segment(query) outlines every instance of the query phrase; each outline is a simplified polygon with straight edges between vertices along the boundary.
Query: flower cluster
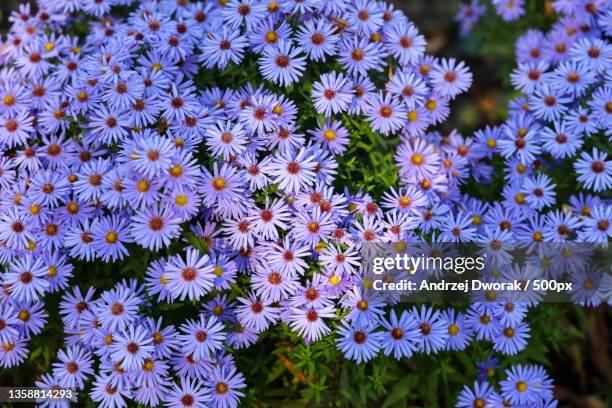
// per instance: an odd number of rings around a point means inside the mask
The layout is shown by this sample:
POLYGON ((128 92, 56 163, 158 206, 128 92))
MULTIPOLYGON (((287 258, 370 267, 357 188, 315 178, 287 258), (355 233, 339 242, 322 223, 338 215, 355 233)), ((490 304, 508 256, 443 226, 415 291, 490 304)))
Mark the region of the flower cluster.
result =
MULTIPOLYGON (((576 37, 566 38, 567 55, 562 58, 550 49, 536 61, 518 61, 540 69, 542 80, 533 84, 516 75, 528 99, 513 104, 507 124, 464 138, 457 131, 446 137, 428 130, 448 117, 450 101, 470 87, 473 76, 462 62, 425 55, 425 39, 403 13, 381 2, 355 1, 234 0, 222 2, 39 0, 35 14, 27 5, 11 15, 12 29, 0 52, 0 263, 7 266, 0 274, 0 367, 14 367, 26 359, 28 339, 41 332, 48 316, 44 309, 45 293, 60 292, 66 347, 40 385, 84 389, 87 379, 94 377, 88 395, 102 407, 124 406, 129 398, 146 405, 235 407, 246 384, 228 350, 249 347, 270 327, 283 323, 309 343, 331 334, 346 357, 362 363, 382 352, 399 359, 413 354, 465 349, 473 339, 491 341, 496 352, 513 355, 525 348, 530 329, 523 318, 538 298, 515 304, 476 300, 466 312, 425 307, 397 312, 362 296, 359 250, 364 243, 414 241, 431 233, 446 242, 609 240, 612 209, 595 195, 573 195, 567 203, 557 203, 554 184, 544 170, 560 160, 577 157, 578 182, 598 193, 611 187, 612 165, 601 149, 585 150, 586 140, 610 126, 610 44, 598 38, 597 19, 588 20, 594 29, 575 31, 576 37), (334 190, 339 158, 349 147, 352 119, 367 123, 374 132, 401 140, 396 155, 401 183, 383 195, 380 203, 366 193, 334 190), (117 263, 139 249, 153 256, 144 281, 121 281, 105 292, 79 286, 76 265, 94 261, 117 263), (491 182, 493 156, 506 158, 507 183, 501 203, 489 204, 461 194, 460 187, 470 176, 483 183, 491 182), (159 304, 188 301, 201 306, 200 312, 177 327, 151 317, 159 304), (239 68, 252 69, 257 83, 235 83, 226 88, 200 85, 239 68), (567 132, 567 144, 557 149, 553 132, 567 132), (538 133, 546 127, 552 135, 545 144, 538 133), (587 59, 591 45, 599 48, 600 56, 587 59), (568 203, 570 210, 540 211, 568 203), (85 23, 87 34, 70 35, 85 23), (563 82, 575 70, 579 81, 563 82), (560 121, 565 113, 576 120, 560 121), (331 321, 340 328, 332 334, 331 321)), ((517 402, 550 399, 544 390, 533 395, 533 386, 517 393, 517 402)), ((536 382, 545 374, 527 367, 508 376, 536 382)), ((582 293, 579 302, 596 305, 595 290, 582 293)), ((581 279, 594 281, 601 271, 584 269, 581 279)), ((531 271, 508 265, 506 273, 520 275, 531 271)), ((565 31, 577 20, 559 22, 565 31)))
MULTIPOLYGON (((473 388, 466 386, 459 396, 456 408, 488 407, 515 406, 534 406, 550 408, 556 407, 556 403, 552 398, 552 381, 541 366, 532 366, 516 365, 505 370, 506 378, 499 383, 500 393, 486 381, 474 382, 473 388)), ((495 371, 495 365, 489 365, 489 369, 495 371)))

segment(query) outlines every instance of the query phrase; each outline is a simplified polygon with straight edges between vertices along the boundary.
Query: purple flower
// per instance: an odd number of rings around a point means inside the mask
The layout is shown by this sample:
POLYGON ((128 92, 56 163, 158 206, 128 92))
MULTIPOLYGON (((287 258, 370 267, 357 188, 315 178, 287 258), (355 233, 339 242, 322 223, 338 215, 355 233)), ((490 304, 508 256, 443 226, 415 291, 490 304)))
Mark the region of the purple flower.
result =
POLYGON ((58 351, 58 359, 61 362, 53 364, 53 376, 58 379, 61 386, 67 388, 73 388, 84 389, 84 381, 88 376, 93 374, 91 354, 76 345, 67 349, 58 351))
POLYGON ((264 49, 264 52, 259 64, 261 74, 266 79, 282 86, 288 86, 301 78, 306 65, 306 58, 300 55, 303 50, 299 47, 293 47, 290 41, 279 41, 276 47, 268 46, 264 49))
POLYGON ((352 98, 348 80, 341 74, 337 74, 335 71, 331 73, 321 75, 320 81, 314 83, 312 93, 312 97, 314 100, 314 105, 318 112, 323 114, 327 117, 331 117, 332 113, 336 114, 345 111, 352 98))
POLYGON ((358 363, 369 361, 377 355, 381 347, 381 343, 383 339, 383 332, 373 331, 378 327, 374 324, 370 324, 365 326, 356 326, 343 322, 343 325, 338 328, 337 332, 340 337, 337 342, 337 348, 342 351, 347 358, 355 360, 358 363))

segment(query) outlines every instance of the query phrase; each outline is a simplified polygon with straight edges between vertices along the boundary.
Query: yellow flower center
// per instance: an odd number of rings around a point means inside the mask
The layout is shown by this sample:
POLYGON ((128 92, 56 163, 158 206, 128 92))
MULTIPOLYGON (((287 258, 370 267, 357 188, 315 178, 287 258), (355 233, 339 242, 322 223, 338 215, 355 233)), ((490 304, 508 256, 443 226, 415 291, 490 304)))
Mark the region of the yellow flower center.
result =
POLYGON ((3 103, 7 106, 12 106, 15 102, 15 97, 12 95, 5 95, 3 98, 3 103))
POLYGON ((212 184, 213 188, 220 191, 224 189, 226 189, 225 188, 227 184, 224 178, 220 177, 217 177, 213 179, 212 184))
POLYGON ((412 163, 417 166, 422 164, 424 160, 424 156, 419 153, 416 153, 412 155, 411 160, 412 163))
POLYGON ((214 275, 218 277, 221 277, 223 273, 223 267, 217 265, 214 269, 214 275))
POLYGON ((150 188, 150 184, 146 180, 142 179, 137 183, 137 187, 138 191, 143 192, 148 192, 150 188))
POLYGON ((274 31, 270 31, 266 33, 265 38, 266 42, 271 43, 276 42, 278 39, 278 34, 274 31))
POLYGON ((79 207, 77 203, 73 202, 71 202, 66 206, 67 210, 70 214, 75 214, 79 211, 79 207))
POLYGON ((333 275, 329 278, 329 283, 334 286, 340 285, 341 279, 339 276, 333 275))
POLYGON ((25 322, 29 320, 30 319, 30 315, 29 311, 24 309, 19 312, 18 317, 21 320, 25 322))
POLYGON ((171 176, 176 178, 182 175, 183 171, 182 167, 179 165, 174 165, 169 168, 169 173, 171 176))
POLYGON ((31 205, 29 210, 32 215, 37 215, 40 213, 41 207, 41 206, 37 204, 32 204, 34 205, 31 205))
POLYGON ((107 243, 111 244, 115 244, 118 240, 118 236, 117 232, 113 231, 109 231, 105 236, 105 239, 107 243))
POLYGON ((184 194, 182 194, 176 196, 175 201, 176 205, 182 207, 188 204, 188 196, 184 194))
POLYGON ((323 134, 324 138, 328 141, 333 141, 336 139, 336 135, 335 132, 330 129, 327 129, 323 134))
POLYGON ((150 359, 146 359, 143 365, 143 369, 148 372, 150 372, 152 371, 154 367, 154 363, 150 359))
POLYGON ((395 248, 396 252, 402 252, 407 249, 407 245, 405 241, 399 241, 395 244, 395 248))
POLYGON ((37 248, 37 245, 35 241, 31 240, 28 239, 27 248, 28 250, 33 251, 37 248))

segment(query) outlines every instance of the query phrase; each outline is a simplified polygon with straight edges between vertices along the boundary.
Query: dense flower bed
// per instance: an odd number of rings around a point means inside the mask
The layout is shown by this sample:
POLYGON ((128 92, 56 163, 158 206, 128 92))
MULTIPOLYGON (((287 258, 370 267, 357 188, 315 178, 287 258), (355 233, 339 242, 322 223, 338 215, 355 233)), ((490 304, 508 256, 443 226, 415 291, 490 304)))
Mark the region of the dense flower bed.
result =
MULTIPOLYGON (((45 296, 59 291, 65 343, 50 371, 36 385, 77 388, 102 407, 125 406, 127 399, 148 405, 236 407, 245 391, 245 381, 231 352, 254 345, 262 334, 284 323, 308 344, 332 337, 346 358, 362 363, 384 354, 400 359, 464 348, 474 341, 490 342, 500 356, 521 353, 531 336, 525 314, 539 303, 537 293, 521 304, 475 300, 467 310, 391 307, 362 298, 358 251, 363 243, 427 240, 435 242, 520 242, 530 247, 535 261, 528 268, 499 264, 501 272, 520 280, 539 266, 555 277, 568 273, 579 288, 572 298, 587 307, 610 300, 610 281, 600 270, 537 251, 539 242, 607 242, 612 235, 612 208, 603 198, 612 185, 612 163, 608 158, 612 119, 612 46, 605 40, 612 30, 609 1, 552 1, 553 9, 563 15, 548 34, 531 30, 516 42, 517 66, 511 84, 524 95, 511 102, 507 122, 466 137, 455 131, 445 137, 431 129, 449 117, 451 101, 469 88, 474 79, 464 62, 425 55, 426 40, 403 13, 384 3, 364 0, 235 0, 219 2, 39 0, 35 13, 26 5, 11 15, 12 30, 0 49, 0 243, 0 280, 0 366, 16 370, 28 355, 28 343, 46 324, 45 296), (337 181, 340 159, 363 132, 400 140, 394 155, 400 181, 378 199, 337 181), (81 284, 74 265, 121 262, 144 252, 150 261, 142 279, 122 280, 103 292, 81 284), (501 199, 487 203, 461 190, 470 183, 492 184, 496 174, 504 174, 501 199), (163 305, 188 302, 200 310, 177 327, 163 322, 163 305)), ((539 365, 513 365, 498 386, 482 380, 459 394, 457 406, 554 406, 551 379, 539 365)), ((468 31, 485 11, 473 0, 458 16, 468 31)), ((520 7, 509 13, 506 2, 493 1, 506 20, 520 16, 520 7)), ((497 364, 494 358, 484 362, 483 371, 497 364)))

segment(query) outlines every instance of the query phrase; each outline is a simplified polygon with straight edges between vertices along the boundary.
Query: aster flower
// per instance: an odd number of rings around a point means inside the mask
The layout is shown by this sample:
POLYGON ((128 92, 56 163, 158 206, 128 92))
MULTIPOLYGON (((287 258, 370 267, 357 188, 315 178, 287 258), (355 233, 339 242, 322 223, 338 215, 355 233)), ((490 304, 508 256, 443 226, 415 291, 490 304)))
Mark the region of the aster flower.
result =
POLYGON ((349 135, 347 130, 343 126, 341 122, 328 120, 324 123, 320 123, 318 129, 312 132, 313 135, 317 141, 326 147, 334 154, 338 155, 344 153, 349 142, 349 135))
POLYGON ((457 63, 454 58, 447 59, 449 60, 443 59, 440 64, 435 66, 431 72, 430 77, 435 90, 443 96, 453 98, 460 93, 466 91, 472 84, 473 77, 463 62, 457 63))
POLYGON ((339 328, 337 332, 340 337, 338 340, 337 348, 343 352, 346 357, 357 361, 357 363, 366 362, 374 358, 379 351, 381 346, 381 342, 383 338, 383 333, 374 331, 377 325, 371 325, 355 327, 345 322, 339 328))
POLYGON ((343 64, 350 75, 360 76, 365 77, 370 69, 380 71, 381 50, 378 44, 369 42, 364 39, 360 39, 356 36, 351 39, 350 38, 341 43, 339 51, 339 56, 338 61, 343 64))
POLYGON ((596 81, 596 77, 595 73, 574 61, 569 61, 561 64, 556 68, 553 79, 551 82, 558 90, 575 98, 582 96, 591 85, 596 81))
POLYGON ((444 241, 449 242, 468 242, 474 240, 476 237, 477 230, 472 225, 472 217, 465 214, 460 213, 456 215, 449 213, 443 223, 444 225, 441 230, 441 234, 440 238, 444 241))
POLYGON ((186 253, 185 261, 179 256, 169 259, 165 266, 165 277, 168 281, 167 288, 170 293, 176 298, 180 300, 187 298, 191 300, 198 299, 212 289, 213 271, 208 255, 203 255, 198 251, 194 249, 189 249, 186 253))
POLYGON ((429 89, 423 79, 415 73, 409 70, 395 71, 395 73, 386 86, 387 91, 393 95, 400 97, 406 104, 409 109, 413 109, 423 103, 426 95, 429 93, 429 89))
POLYGON ((272 19, 266 19, 257 24, 257 25, 249 36, 249 40, 251 44, 251 48, 257 53, 261 53, 267 45, 273 46, 281 40, 289 40, 291 33, 291 29, 287 23, 283 20, 277 28, 277 22, 272 19))
POLYGON ((225 123, 218 121, 215 127, 209 127, 207 131, 207 144, 209 145, 209 149, 215 156, 219 156, 226 160, 230 158, 230 156, 239 156, 246 148, 247 141, 246 134, 241 123, 234 124, 230 120, 225 123))
POLYGON ((385 355, 389 355, 392 353, 395 358, 399 360, 403 357, 410 357, 417 350, 419 342, 421 341, 419 328, 414 320, 412 320, 410 315, 407 311, 403 311, 399 319, 393 309, 389 316, 389 320, 381 318, 381 324, 386 330, 385 336, 382 341, 382 348, 385 355))
POLYGON ((225 6, 221 12, 221 14, 227 24, 233 29, 237 29, 244 23, 249 31, 255 25, 263 16, 263 12, 261 8, 257 7, 253 0, 232 0, 225 6))
POLYGON ((423 351, 428 354, 437 352, 444 348, 445 343, 448 337, 448 321, 443 318, 439 311, 434 311, 433 309, 422 306, 420 313, 416 308, 416 307, 411 310, 411 314, 420 332, 419 336, 420 340, 418 344, 418 350, 423 351))
POLYGON ((104 261, 122 259, 128 252, 124 244, 132 241, 128 231, 127 223, 122 219, 116 216, 108 218, 103 218, 94 223, 92 227, 92 233, 94 241, 94 248, 98 254, 104 261))
POLYGON ((486 14, 486 6, 480 4, 478 0, 470 0, 470 3, 460 3, 459 10, 455 16, 455 20, 459 22, 460 26, 460 34, 462 37, 467 36, 483 15, 486 14))
POLYGON ((559 120, 563 114, 567 111, 567 106, 571 101, 570 97, 563 96, 562 92, 556 89, 553 89, 548 85, 543 84, 539 89, 535 90, 533 94, 529 99, 530 106, 533 106, 533 113, 536 118, 550 121, 559 120))
POLYGON ((394 98, 389 93, 383 96, 382 92, 375 96, 371 97, 364 108, 365 113, 367 118, 371 123, 373 130, 386 134, 397 132, 404 124, 406 115, 407 114, 405 108, 394 98))
POLYGON ((26 340, 18 337, 16 337, 4 342, 0 341, 0 367, 6 368, 10 368, 16 366, 20 364, 25 360, 28 355, 27 344, 26 340))
POLYGON ((279 41, 276 47, 267 46, 264 50, 264 52, 259 64, 261 73, 265 79, 277 83, 281 86, 288 86, 299 79, 301 77, 306 65, 305 60, 306 58, 300 55, 302 51, 300 47, 293 47, 290 41, 279 41))
POLYGON ((182 351, 193 355, 194 359, 205 359, 209 358, 211 354, 218 350, 222 349, 222 343, 225 338, 225 334, 222 331, 224 327, 216 318, 211 316, 207 321, 202 314, 200 316, 199 321, 189 320, 179 328, 184 333, 178 336, 182 351))
POLYGON ((312 93, 312 97, 314 100, 314 105, 318 112, 323 114, 327 117, 330 117, 332 113, 340 113, 346 110, 352 98, 348 80, 341 74, 337 74, 335 71, 331 73, 321 75, 320 80, 314 83, 312 93))
POLYGON ((209 379, 208 377, 206 384, 211 390, 210 396, 213 403, 220 408, 234 408, 238 406, 240 397, 244 397, 244 393, 240 390, 246 387, 243 376, 238 372, 234 366, 227 367, 215 367, 211 370, 209 379))
POLYGON ((588 267, 573 273, 571 278, 573 283, 572 288, 571 297, 573 301, 583 306, 591 307, 595 307, 599 306, 602 300, 602 295, 600 290, 604 274, 601 269, 597 268, 592 265, 588 267))
POLYGON ((535 403, 545 398, 546 395, 551 392, 552 382, 547 375, 538 371, 535 366, 531 366, 515 365, 505 371, 507 378, 500 383, 503 395, 513 404, 526 404, 535 403))
POLYGON ((279 236, 278 229, 282 230, 288 228, 289 214, 287 206, 282 202, 278 200, 274 200, 271 204, 268 197, 266 199, 265 207, 262 209, 259 208, 251 210, 248 221, 252 223, 252 228, 256 231, 258 236, 260 236, 264 239, 276 240, 279 236))
POLYGON ((2 115, 0 118, 0 144, 10 148, 21 145, 24 145, 34 130, 32 123, 33 118, 24 110, 13 116, 2 115))
MULTIPOLYGON (((110 291, 103 292, 95 307, 95 314, 99 320, 103 328, 113 331, 118 329, 123 330, 129 324, 135 321, 138 316, 138 307, 141 301, 138 297, 127 288, 119 285, 118 287, 110 291)), ((77 309, 84 306, 77 304, 77 309)))
POLYGON ((314 61, 325 61, 327 56, 333 56, 337 51, 337 47, 338 35, 336 35, 333 26, 323 19, 317 20, 308 20, 300 27, 296 37, 299 43, 308 57, 314 61))
POLYGON ((29 255, 14 260, 11 264, 9 270, 3 274, 2 281, 3 285, 10 285, 11 291, 11 296, 20 301, 31 302, 38 300, 39 296, 43 294, 50 285, 44 278, 46 274, 46 270, 40 258, 34 260, 33 256, 29 255))
POLYGON ((421 178, 426 178, 433 175, 438 171, 440 164, 440 157, 433 145, 426 142, 422 139, 417 138, 409 142, 403 143, 397 150, 395 158, 400 167, 400 175, 408 179, 421 178))
POLYGON ((572 46, 569 51, 569 55, 577 62, 583 64, 591 70, 597 72, 603 72, 607 67, 606 63, 612 54, 612 48, 610 44, 598 38, 590 38, 582 38, 572 44, 572 46))
POLYGON ((553 157, 558 158, 572 157, 583 144, 583 139, 571 130, 565 121, 553 122, 554 128, 543 127, 542 131, 542 135, 545 141, 542 146, 544 150, 549 152, 553 157))
POLYGON ((612 235, 612 207, 603 205, 594 206, 590 213, 590 217, 583 218, 583 230, 579 235, 580 239, 590 242, 599 242, 606 243, 612 235))
POLYGON ((390 30, 386 31, 383 41, 385 47, 390 54, 396 58, 403 65, 415 64, 424 54, 426 43, 424 36, 420 35, 415 26, 411 23, 402 22, 393 26, 390 30))
POLYGON ((0 304, 2 307, 0 310, 0 342, 4 343, 8 343, 11 339, 20 337, 18 332, 19 324, 20 323, 17 317, 16 311, 8 300, 3 300, 0 304))
POLYGON ((482 407, 486 406, 488 400, 491 395, 495 393, 494 388, 489 385, 487 381, 480 383, 475 381, 472 389, 466 385, 459 395, 457 403, 454 407, 461 408, 469 408, 482 406, 482 407))
POLYGON ((26 302, 15 303, 18 321, 17 328, 27 336, 39 334, 42 330, 46 323, 46 319, 48 315, 43 309, 45 303, 41 302, 30 303, 26 302))
POLYGON ((235 169, 225 164, 219 169, 216 163, 213 166, 213 174, 204 169, 204 173, 200 190, 202 192, 204 201, 207 205, 212 206, 217 203, 224 205, 234 204, 239 201, 240 195, 243 191, 242 184, 242 177, 235 169))
POLYGON ((238 306, 236 311, 240 324, 257 332, 260 332, 268 328, 270 324, 274 323, 278 320, 279 314, 278 308, 274 307, 270 301, 259 300, 255 295, 251 293, 248 298, 238 297, 237 299, 241 304, 238 306))
POLYGON ((449 323, 448 330, 448 336, 445 347, 448 350, 462 350, 466 348, 471 340, 472 334, 471 328, 467 323, 464 314, 451 309, 450 309, 442 313, 442 317, 449 323))
POLYGON ((336 316, 335 306, 329 305, 321 308, 309 307, 304 309, 300 308, 292 307, 290 321, 291 328, 301 336, 308 342, 317 341, 330 332, 330 328, 325 323, 323 318, 332 318, 336 316))
POLYGON ((6 247, 19 250, 27 248, 30 242, 34 242, 34 237, 33 232, 29 226, 25 221, 25 214, 19 211, 15 207, 4 212, 0 216, 0 240, 5 243, 6 247))
POLYGON ((524 349, 527 343, 527 338, 529 338, 529 326, 525 323, 518 323, 514 325, 505 325, 501 324, 497 326, 497 331, 496 336, 493 341, 493 349, 507 355, 513 355, 524 349))
POLYGON ((508 21, 512 21, 516 20, 522 16, 525 12, 524 4, 524 0, 493 0, 493 5, 494 5, 498 15, 500 15, 503 20, 508 21))
POLYGON ((236 64, 240 63, 244 56, 244 50, 248 44, 246 39, 241 34, 239 30, 232 30, 227 27, 223 27, 218 31, 205 36, 202 48, 202 54, 201 58, 205 65, 209 67, 217 67, 222 69, 227 67, 230 62, 236 64))
POLYGON ((603 191, 612 187, 612 161, 606 160, 608 155, 604 152, 599 152, 596 148, 592 148, 592 153, 582 152, 580 159, 574 163, 574 167, 579 174, 577 180, 584 184, 586 188, 596 191, 603 191))
POLYGON ((555 185, 551 181, 549 177, 542 173, 540 173, 534 176, 528 177, 523 181, 521 192, 525 195, 527 203, 534 209, 539 210, 544 207, 551 206, 555 203, 556 193, 554 190, 555 185))
POLYGON ((116 334, 113 338, 113 343, 110 349, 112 353, 113 362, 120 365, 123 370, 131 370, 139 368, 143 365, 146 359, 150 358, 153 351, 152 340, 148 335, 147 331, 141 326, 132 326, 122 333, 116 334))
POLYGON ((530 95, 540 86, 545 83, 551 78, 553 74, 547 71, 550 66, 545 62, 541 61, 536 63, 519 64, 518 68, 513 71, 511 78, 512 85, 518 90, 526 94, 530 95))
POLYGON ((142 246, 153 250, 157 250, 170 244, 170 240, 178 236, 180 232, 180 227, 179 225, 181 221, 168 206, 160 206, 158 207, 149 207, 142 209, 141 213, 135 215, 132 219, 132 223, 130 226, 130 233, 135 242, 142 246))
POLYGON ((176 152, 174 145, 167 138, 157 137, 153 137, 141 139, 137 144, 136 148, 132 151, 130 156, 133 167, 144 176, 153 177, 158 175, 170 166, 172 158, 176 152))
POLYGON ((195 96, 193 93, 195 89, 187 84, 180 87, 172 83, 171 92, 161 97, 158 105, 161 110, 163 118, 170 121, 185 121, 187 116, 195 116, 199 107, 195 100, 195 96))
POLYGON ((58 351, 58 356, 59 363, 53 363, 53 375, 59 382, 62 387, 84 389, 84 381, 88 375, 93 375, 92 365, 93 361, 89 353, 76 345, 67 349, 58 351))
POLYGON ((274 178, 274 182, 279 183, 279 188, 288 193, 293 193, 305 188, 313 183, 315 164, 312 156, 308 154, 306 149, 302 148, 298 151, 293 153, 279 154, 274 156, 270 173, 274 178))

